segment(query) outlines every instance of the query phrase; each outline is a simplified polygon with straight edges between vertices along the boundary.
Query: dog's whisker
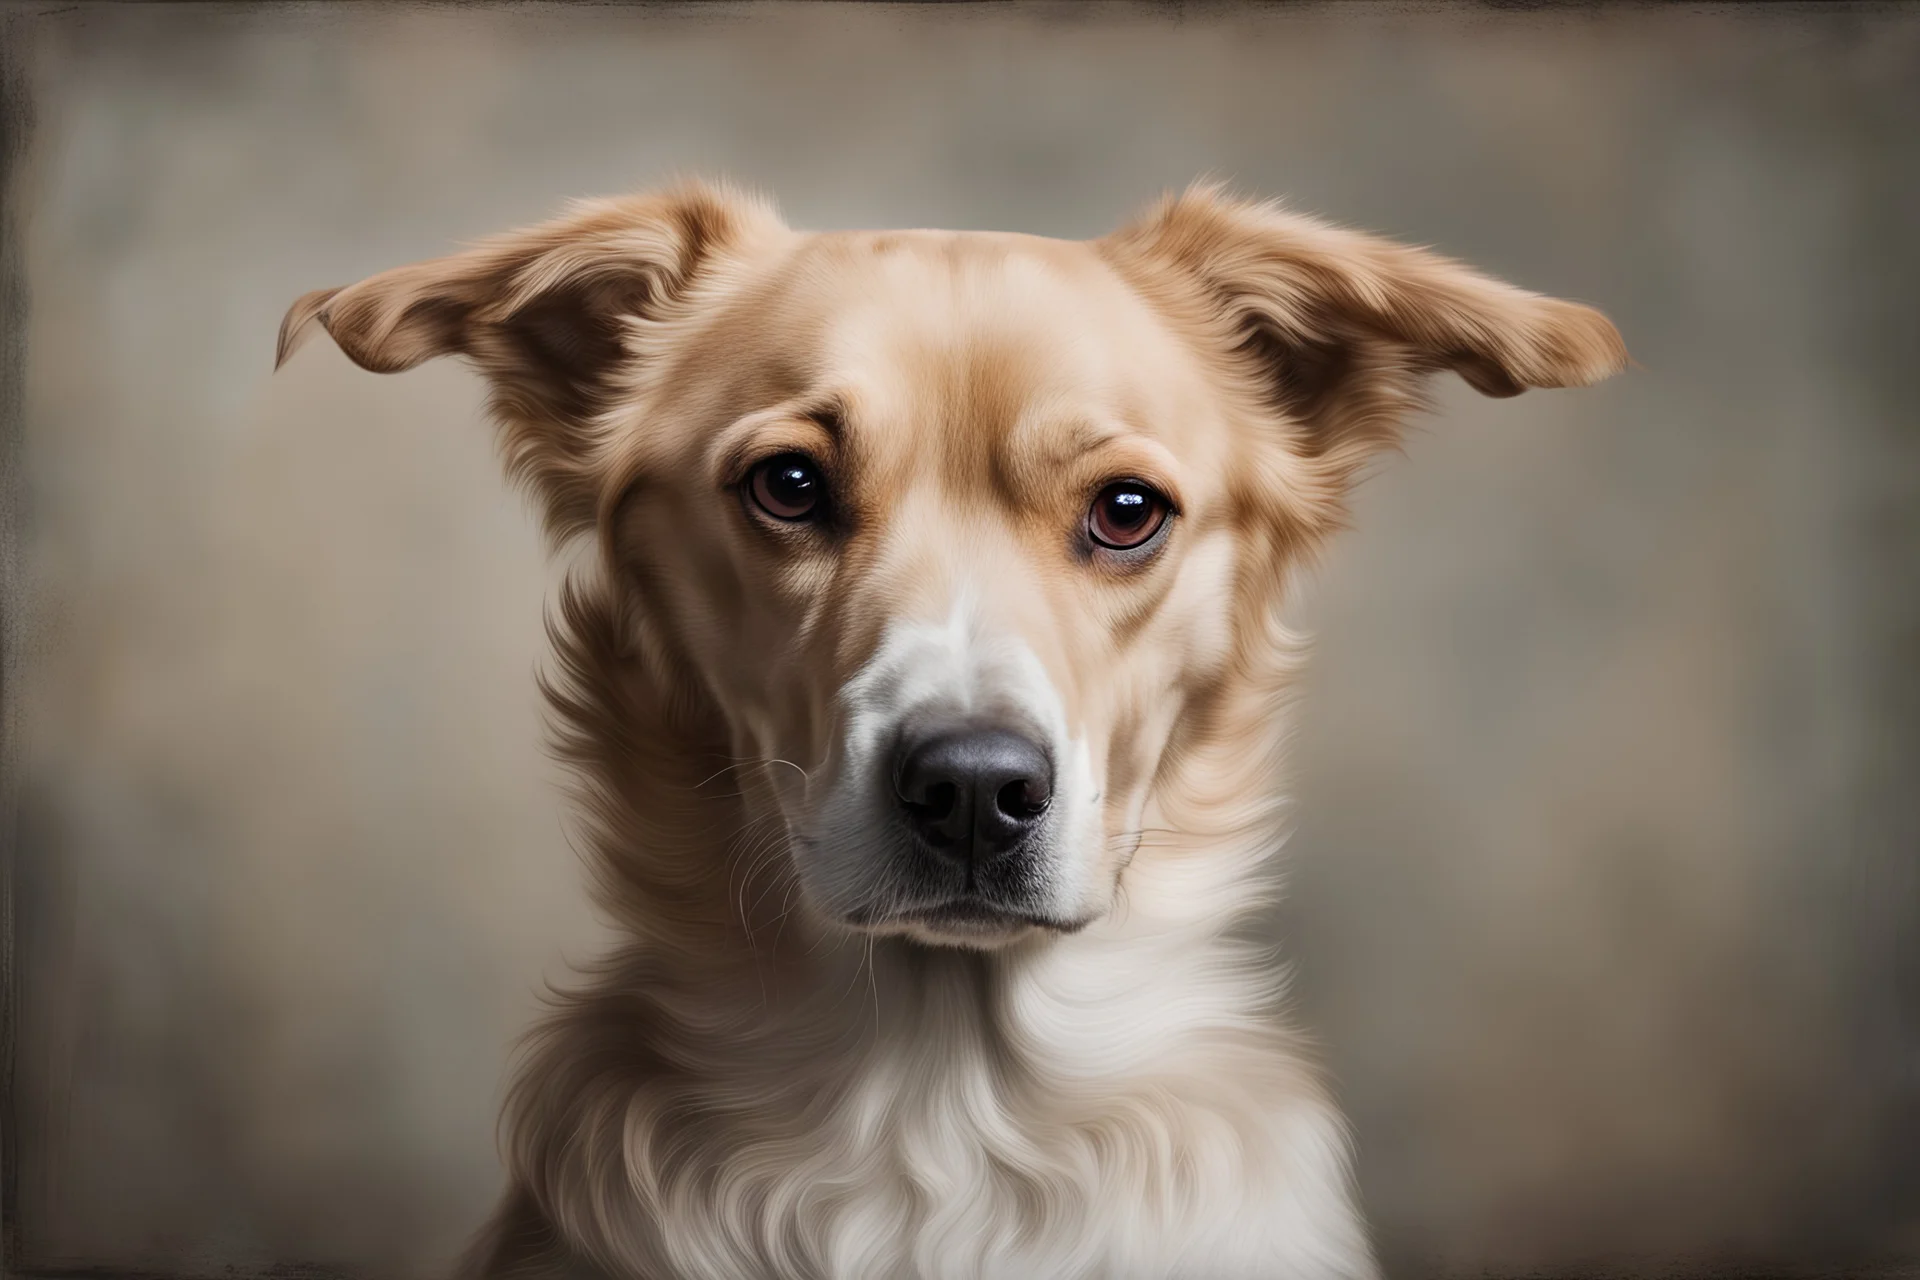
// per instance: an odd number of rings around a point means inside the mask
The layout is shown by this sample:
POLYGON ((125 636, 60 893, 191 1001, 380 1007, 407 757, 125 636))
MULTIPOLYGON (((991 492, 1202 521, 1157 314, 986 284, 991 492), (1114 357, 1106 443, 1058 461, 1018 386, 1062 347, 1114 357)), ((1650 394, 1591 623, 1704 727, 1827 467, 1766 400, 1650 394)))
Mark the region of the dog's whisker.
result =
POLYGON ((750 911, 756 908, 765 895, 764 888, 750 909, 745 900, 747 888, 763 869, 775 863, 784 847, 784 832, 776 829, 758 833, 753 842, 750 855, 744 853, 735 859, 736 864, 745 863, 739 877, 739 887, 735 895, 738 913, 743 928, 751 934, 750 911))
POLYGON ((809 771, 793 761, 778 757, 769 757, 760 762, 764 765, 771 765, 776 764, 785 765, 792 768, 800 774, 803 781, 811 782, 811 775, 809 771))
POLYGON ((777 919, 778 923, 772 949, 777 953, 784 934, 784 929, 794 905, 795 895, 802 889, 797 876, 791 878, 787 891, 783 899, 782 907, 777 919))
MULTIPOLYGON (((749 819, 740 825, 734 836, 730 838, 726 862, 730 886, 736 872, 742 875, 741 894, 746 880, 750 879, 762 849, 777 832, 764 829, 767 819, 763 816, 749 819)), ((742 924, 746 920, 742 912, 742 924)))

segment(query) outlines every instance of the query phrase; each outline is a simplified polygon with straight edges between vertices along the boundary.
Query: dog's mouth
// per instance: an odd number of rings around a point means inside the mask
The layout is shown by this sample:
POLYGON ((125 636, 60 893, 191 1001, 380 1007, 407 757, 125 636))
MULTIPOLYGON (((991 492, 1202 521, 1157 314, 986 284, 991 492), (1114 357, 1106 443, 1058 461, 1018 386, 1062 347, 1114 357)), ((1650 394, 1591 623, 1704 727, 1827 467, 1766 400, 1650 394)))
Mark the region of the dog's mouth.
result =
POLYGON ((929 942, 977 946, 1005 943, 1034 930, 1063 935, 1078 932, 1090 922, 1085 920, 1062 920, 995 903, 977 895, 969 894, 930 904, 913 906, 886 913, 854 912, 846 922, 867 931, 905 934, 929 942))

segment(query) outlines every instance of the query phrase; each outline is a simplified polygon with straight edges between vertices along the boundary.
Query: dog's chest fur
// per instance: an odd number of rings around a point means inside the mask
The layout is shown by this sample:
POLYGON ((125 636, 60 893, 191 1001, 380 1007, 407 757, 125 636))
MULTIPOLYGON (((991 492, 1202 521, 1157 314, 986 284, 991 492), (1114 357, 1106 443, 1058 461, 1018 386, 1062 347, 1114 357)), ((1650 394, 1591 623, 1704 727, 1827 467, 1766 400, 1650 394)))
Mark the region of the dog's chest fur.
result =
POLYGON ((1365 1238, 1347 1200, 1340 1123, 1277 1027, 1247 1003, 1246 960, 1218 942, 1092 935, 1034 953, 997 956, 888 948, 771 1018, 750 991, 733 1007, 662 1002, 657 1052, 675 1067, 631 1082, 617 1135, 603 1124, 569 1145, 577 1161, 626 1176, 598 1190, 625 1203, 597 1225, 603 1260, 650 1275, 841 1277, 1286 1277, 1370 1275, 1365 1238))

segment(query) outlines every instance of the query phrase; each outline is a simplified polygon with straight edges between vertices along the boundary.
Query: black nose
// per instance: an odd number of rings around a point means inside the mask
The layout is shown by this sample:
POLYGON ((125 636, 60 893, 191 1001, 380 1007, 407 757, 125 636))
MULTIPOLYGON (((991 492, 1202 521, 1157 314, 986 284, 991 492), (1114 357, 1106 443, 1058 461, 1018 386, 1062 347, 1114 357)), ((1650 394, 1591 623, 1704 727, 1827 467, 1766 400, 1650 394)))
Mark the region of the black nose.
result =
POLYGON ((941 854, 962 861, 985 861, 1008 852, 1038 824, 1052 798, 1053 769, 1046 751, 1024 736, 1004 729, 977 729, 944 732, 908 742, 899 758, 896 789, 909 823, 926 844, 941 854))

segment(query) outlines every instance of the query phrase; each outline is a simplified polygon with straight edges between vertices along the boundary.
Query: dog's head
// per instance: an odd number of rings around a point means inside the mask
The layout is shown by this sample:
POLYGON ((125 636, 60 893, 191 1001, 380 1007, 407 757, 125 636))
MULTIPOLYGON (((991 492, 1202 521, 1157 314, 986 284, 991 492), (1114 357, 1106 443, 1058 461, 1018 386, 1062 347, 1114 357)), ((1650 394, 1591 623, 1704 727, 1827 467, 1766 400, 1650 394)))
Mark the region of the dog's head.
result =
POLYGON ((585 204, 557 222, 299 300, 283 325, 280 357, 314 320, 362 367, 396 372, 443 353, 468 355, 491 381, 513 471, 533 484, 555 533, 597 532, 611 575, 632 597, 633 654, 723 716, 737 759, 766 766, 759 801, 780 824, 803 894, 819 914, 848 928, 986 947, 1040 930, 1072 931, 1107 912, 1156 779, 1180 747, 1179 725, 1249 662, 1291 563, 1335 526, 1357 468, 1393 437, 1428 374, 1451 369, 1488 395, 1594 382, 1624 365, 1620 337, 1597 311, 1513 289, 1437 256, 1197 188, 1106 239, 1080 243, 984 232, 794 233, 759 202, 700 185, 653 197, 585 204))

